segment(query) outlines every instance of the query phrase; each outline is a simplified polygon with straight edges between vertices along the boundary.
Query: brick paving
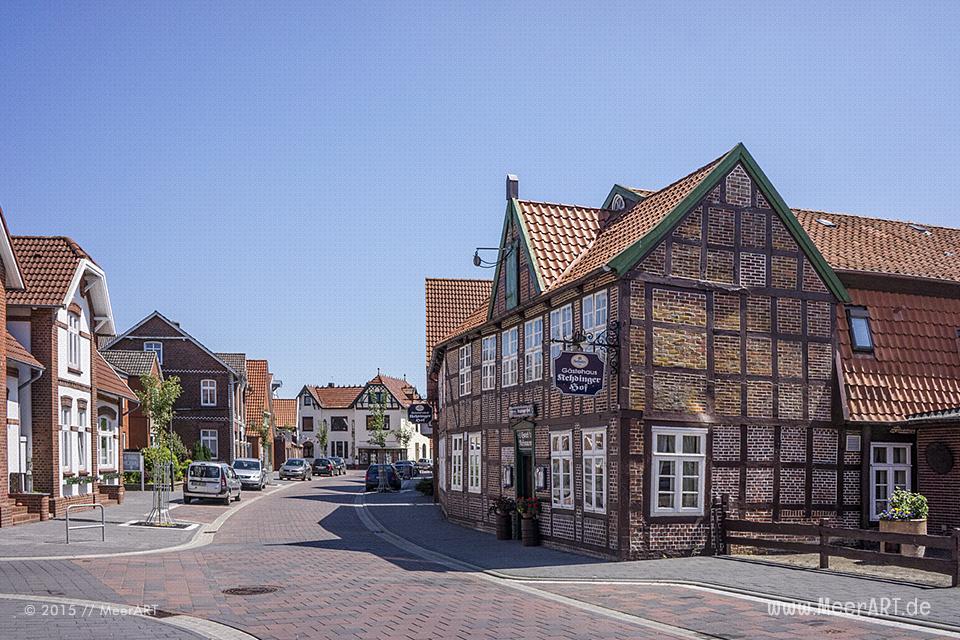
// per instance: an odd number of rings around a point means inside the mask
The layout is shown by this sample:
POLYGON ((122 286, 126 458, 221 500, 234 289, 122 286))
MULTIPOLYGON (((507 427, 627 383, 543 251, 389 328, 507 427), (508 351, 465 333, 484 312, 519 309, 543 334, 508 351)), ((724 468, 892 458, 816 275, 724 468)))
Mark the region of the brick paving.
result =
MULTIPOLYGON (((725 596, 656 587, 545 584, 521 591, 496 579, 455 570, 394 547, 362 525, 354 503, 361 476, 353 475, 304 483, 250 505, 222 524, 210 546, 173 553, 88 559, 0 563, 0 593, 54 594, 134 605, 142 604, 224 623, 265 639, 385 638, 418 640, 428 638, 666 638, 663 632, 633 623, 632 615, 707 632, 713 637, 781 637, 841 633, 854 637, 926 637, 884 628, 865 621, 828 618, 787 620, 766 615, 766 606, 725 596), (223 594, 224 589, 261 584, 280 588, 264 595, 238 596, 223 594), (625 613, 621 616, 605 615, 598 610, 573 606, 579 601, 625 613)), ((70 635, 83 628, 84 637, 100 637, 100 633, 88 633, 87 621, 77 620, 70 635)), ((58 627, 51 627, 44 639, 67 637, 58 627)), ((418 527, 429 534, 430 518, 425 516, 418 527)), ((152 635, 149 629, 134 635, 143 638, 178 636, 152 635)), ((417 494, 401 493, 395 498, 406 501, 417 494)))

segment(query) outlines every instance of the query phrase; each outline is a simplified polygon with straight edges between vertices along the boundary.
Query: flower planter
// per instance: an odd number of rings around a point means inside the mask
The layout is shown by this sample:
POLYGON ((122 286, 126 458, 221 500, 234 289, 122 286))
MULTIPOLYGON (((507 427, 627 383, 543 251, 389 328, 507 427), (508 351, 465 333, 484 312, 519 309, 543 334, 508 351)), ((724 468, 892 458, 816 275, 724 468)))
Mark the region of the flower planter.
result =
POLYGON ((522 546, 538 546, 540 543, 540 533, 537 519, 532 517, 521 517, 522 546))
MULTIPOLYGON (((927 535, 927 519, 913 519, 911 520, 879 520, 880 532, 919 535, 927 535)), ((923 557, 925 552, 925 546, 920 545, 900 544, 900 554, 904 556, 913 557, 923 557)), ((881 546, 883 547, 882 551, 889 553, 895 553, 894 548, 899 545, 884 542, 881 546)))
POLYGON ((499 540, 508 540, 512 539, 512 517, 510 513, 505 513, 497 512, 496 517, 496 538, 499 540))

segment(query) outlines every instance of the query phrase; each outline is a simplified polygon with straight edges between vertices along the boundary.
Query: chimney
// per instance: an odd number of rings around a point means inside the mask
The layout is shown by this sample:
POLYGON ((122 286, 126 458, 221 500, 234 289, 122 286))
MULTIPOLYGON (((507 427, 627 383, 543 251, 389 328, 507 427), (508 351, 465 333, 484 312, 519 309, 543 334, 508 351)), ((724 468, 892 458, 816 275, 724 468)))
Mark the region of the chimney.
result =
POLYGON ((506 197, 507 201, 518 198, 518 176, 509 173, 506 177, 506 197))
POLYGON ((334 386, 335 386, 333 382, 328 382, 327 387, 330 388, 334 388, 334 386))

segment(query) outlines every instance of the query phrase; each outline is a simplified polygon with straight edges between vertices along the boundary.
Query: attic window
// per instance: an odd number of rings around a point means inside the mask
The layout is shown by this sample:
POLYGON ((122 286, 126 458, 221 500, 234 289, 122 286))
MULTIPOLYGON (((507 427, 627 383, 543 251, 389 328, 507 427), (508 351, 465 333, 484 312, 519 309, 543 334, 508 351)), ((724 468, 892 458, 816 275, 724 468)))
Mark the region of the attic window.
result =
POLYGON ((865 307, 847 307, 847 313, 850 330, 851 341, 851 345, 854 351, 861 352, 872 352, 874 348, 868 311, 865 307))
POLYGON ((932 235, 928 228, 919 224, 914 223, 910 223, 908 226, 912 229, 922 234, 927 236, 932 235))
POLYGON ((817 218, 816 221, 820 224, 827 227, 835 227, 838 225, 831 220, 824 218, 817 218))
POLYGON ((621 194, 616 194, 612 200, 610 208, 614 211, 621 211, 625 209, 626 205, 624 199, 621 194))

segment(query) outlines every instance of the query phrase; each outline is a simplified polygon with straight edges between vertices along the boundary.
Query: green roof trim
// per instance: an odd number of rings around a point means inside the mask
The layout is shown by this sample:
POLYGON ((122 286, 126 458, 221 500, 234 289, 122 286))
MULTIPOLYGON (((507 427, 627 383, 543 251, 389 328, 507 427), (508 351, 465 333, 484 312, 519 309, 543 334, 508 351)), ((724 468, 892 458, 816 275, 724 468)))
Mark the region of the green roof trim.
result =
POLYGON ((706 196, 719 180, 740 163, 756 182, 773 209, 798 243, 831 292, 841 302, 849 302, 850 298, 844 286, 800 224, 795 216, 742 143, 738 143, 732 150, 722 157, 712 171, 645 236, 610 260, 609 266, 622 276, 654 249, 680 221, 684 215, 706 196))
MULTIPOLYGON (((529 246, 529 237, 525 223, 520 213, 519 201, 513 197, 508 203, 506 208, 499 247, 502 252, 506 238, 507 231, 511 218, 515 219, 522 239, 523 248, 532 272, 537 289, 537 295, 543 292, 543 281, 537 265, 531 254, 529 246)), ((498 293, 499 277, 502 262, 498 254, 497 265, 495 270, 487 316, 488 320, 492 318, 495 301, 498 293)))
POLYGON ((617 195, 621 195, 624 199, 628 199, 635 202, 640 202, 646 198, 629 188, 619 184, 614 184, 601 207, 603 209, 609 209, 612 203, 613 198, 617 195))

